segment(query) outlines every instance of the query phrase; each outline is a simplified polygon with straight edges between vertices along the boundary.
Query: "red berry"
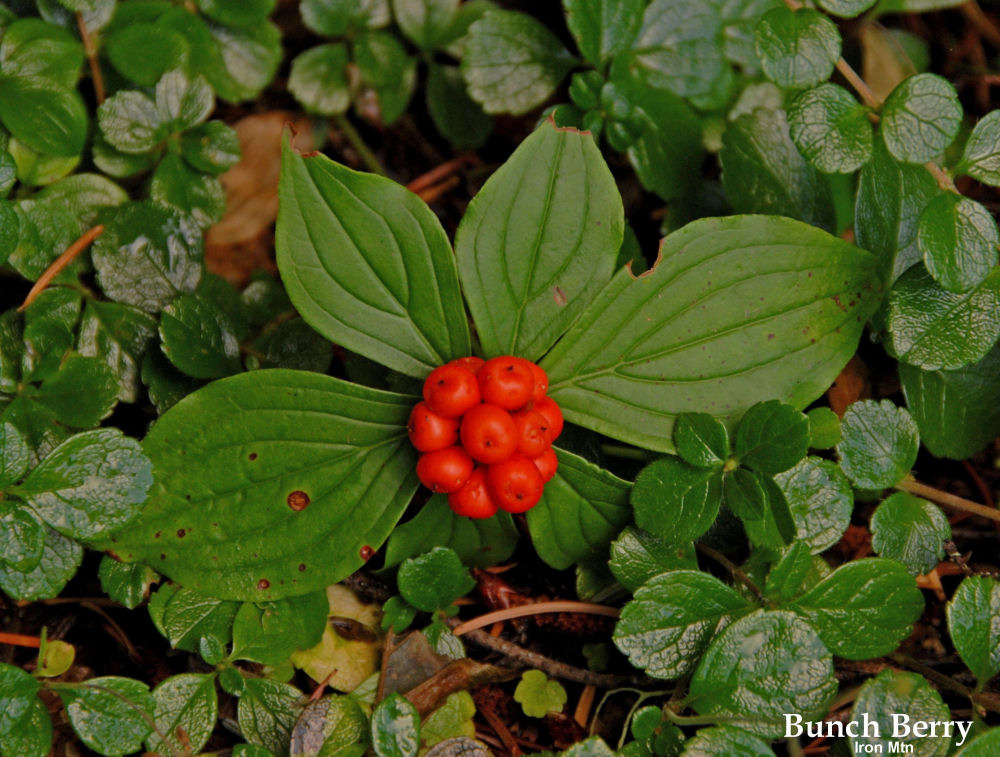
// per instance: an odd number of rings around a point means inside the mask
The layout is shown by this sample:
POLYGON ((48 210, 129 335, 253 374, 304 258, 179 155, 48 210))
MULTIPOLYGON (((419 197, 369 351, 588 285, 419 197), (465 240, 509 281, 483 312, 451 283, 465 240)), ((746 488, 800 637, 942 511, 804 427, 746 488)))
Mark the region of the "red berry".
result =
POLYGON ((545 417, 548 422, 550 443, 558 437, 563 429, 564 421, 562 413, 557 403, 549 397, 545 397, 533 404, 533 409, 545 417))
POLYGON ((506 459, 514 453, 517 447, 517 430, 511 415, 506 411, 492 404, 480 404, 468 411, 461 421, 460 436, 462 445, 471 457, 480 463, 493 464, 506 459))
POLYGON ((486 472, 484 468, 477 467, 463 487, 457 491, 448 495, 448 503, 452 510, 459 515, 474 518, 487 518, 493 516, 497 510, 497 506, 490 495, 486 483, 486 472))
POLYGON ((532 458, 532 462, 538 470, 544 483, 546 483, 554 477, 558 466, 558 460, 555 451, 550 447, 541 454, 532 458))
POLYGON ((448 364, 455 364, 463 366, 469 369, 473 374, 477 374, 485 363, 485 362, 482 358, 475 356, 467 356, 453 360, 448 364))
POLYGON ((544 484, 541 475, 531 459, 522 455, 516 455, 503 462, 488 466, 487 475, 487 485, 492 498, 499 508, 511 513, 521 513, 527 511, 537 503, 542 495, 544 484))
POLYGON ((419 458, 416 469, 419 480, 427 487, 436 493, 450 493, 458 490, 468 481, 474 470, 475 466, 473 460, 461 447, 454 446, 426 453, 419 458))
POLYGON ((550 433, 548 421, 542 414, 532 409, 526 409, 512 414, 518 434, 518 451, 530 457, 534 457, 540 454, 551 445, 550 433))
POLYGON ((503 356, 487 360, 477 375, 483 401, 508 410, 516 410, 527 404, 531 399, 535 383, 529 361, 514 356, 503 356))
POLYGON ((423 388, 423 397, 429 408, 438 415, 448 418, 458 418, 480 402, 480 390, 475 374, 465 366, 452 363, 437 367, 425 380, 423 388))
POLYGON ((419 402, 413 408, 410 415, 407 429, 410 441, 416 449, 422 452, 427 452, 441 449, 458 444, 460 420, 456 418, 446 418, 432 412, 424 402, 419 402))
POLYGON ((531 399, 536 402, 542 399, 546 394, 548 389, 549 381, 547 374, 542 368, 533 362, 529 362, 529 367, 532 372, 535 384, 531 399))

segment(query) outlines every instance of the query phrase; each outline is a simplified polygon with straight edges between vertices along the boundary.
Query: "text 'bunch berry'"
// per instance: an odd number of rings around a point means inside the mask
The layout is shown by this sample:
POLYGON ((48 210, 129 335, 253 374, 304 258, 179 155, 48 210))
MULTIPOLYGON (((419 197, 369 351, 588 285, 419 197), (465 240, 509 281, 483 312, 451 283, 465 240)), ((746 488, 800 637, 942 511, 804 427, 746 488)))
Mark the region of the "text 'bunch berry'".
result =
POLYGON ((423 384, 423 401, 413 406, 408 425, 409 439, 421 454, 416 469, 420 481, 434 492, 447 493, 450 507, 459 515, 478 518, 489 518, 499 509, 521 514, 539 502, 545 485, 555 474, 558 460, 551 446, 563 428, 563 416, 556 402, 547 396, 548 378, 543 369, 524 358, 503 356, 486 360, 476 357, 459 358, 433 370, 423 384))

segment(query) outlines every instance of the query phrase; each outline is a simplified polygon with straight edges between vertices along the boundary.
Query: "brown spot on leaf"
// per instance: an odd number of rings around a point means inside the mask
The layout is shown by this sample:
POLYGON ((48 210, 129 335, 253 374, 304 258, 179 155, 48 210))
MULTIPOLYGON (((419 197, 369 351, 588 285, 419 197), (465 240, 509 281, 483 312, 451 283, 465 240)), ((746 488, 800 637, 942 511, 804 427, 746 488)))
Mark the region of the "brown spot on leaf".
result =
POLYGON ((561 287, 555 286, 553 289, 553 295, 555 303, 560 307, 565 307, 567 304, 567 297, 564 291, 561 287))
POLYGON ((309 495, 304 491, 296 490, 289 493, 286 499, 288 507, 297 512, 305 509, 311 502, 309 495))
POLYGON ((256 452, 253 452, 249 453, 248 458, 251 462, 257 459, 258 455, 256 452))
POLYGON ((264 578, 263 578, 258 581, 257 586, 258 590, 267 590, 270 586, 270 581, 264 578))
POLYGON ((182 528, 178 529, 176 533, 178 538, 183 538, 186 534, 186 530, 182 528))
POLYGON ((306 569, 306 564, 301 562, 298 566, 299 573, 300 572, 304 572, 306 569))

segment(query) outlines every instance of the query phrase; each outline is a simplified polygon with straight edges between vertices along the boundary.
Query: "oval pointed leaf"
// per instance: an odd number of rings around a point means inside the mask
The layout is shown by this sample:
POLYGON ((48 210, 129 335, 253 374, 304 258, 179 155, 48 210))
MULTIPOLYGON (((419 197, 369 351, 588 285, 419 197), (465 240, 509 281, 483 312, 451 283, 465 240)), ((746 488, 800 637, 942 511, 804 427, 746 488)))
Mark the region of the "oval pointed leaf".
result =
POLYGON ((836 464, 816 457, 809 457, 787 471, 777 475, 774 480, 784 495, 796 526, 796 539, 810 545, 812 554, 818 554, 839 541, 842 535, 849 525, 854 503, 853 490, 848 479, 836 464))
POLYGON ((557 127, 549 120, 520 145, 471 202, 456 234, 456 247, 462 283, 485 355, 513 354, 537 361, 590 303, 612 275, 624 232, 623 210, 617 186, 590 134, 557 127))
POLYGON ((635 667, 656 678, 671 679, 680 677, 692 669, 719 626, 751 607, 750 603, 733 589, 712 576, 697 570, 674 570, 654 577, 636 592, 634 599, 625 605, 614 632, 614 642, 635 667))
POLYGON ((140 749, 143 741, 152 730, 151 722, 154 709, 154 701, 146 684, 136 680, 117 676, 108 676, 90 679, 77 687, 57 689, 70 722, 83 743, 100 754, 115 757, 132 753, 140 749))
POLYGON ((665 541, 643 530, 628 526, 611 545, 608 566, 614 576, 625 588, 634 593, 639 587, 655 576, 668 571, 682 569, 697 569, 697 562, 692 544, 680 546, 671 546, 665 541))
POLYGON ((655 450, 672 451, 673 424, 682 412, 707 412, 730 424, 756 402, 775 398, 800 409, 824 392, 856 349, 864 323, 880 299, 875 260, 870 254, 810 226, 782 217, 736 216, 694 222, 663 240, 659 265, 636 280, 626 271, 618 272, 542 363, 550 378, 550 395, 559 403, 567 419, 619 439, 655 450))
POLYGON ((888 753, 891 748, 902 754, 912 754, 918 757, 943 757, 950 752, 951 739, 940 734, 932 736, 926 734, 916 735, 911 732, 915 721, 938 722, 951 720, 951 713, 939 694, 926 679, 915 673, 885 669, 862 686, 850 715, 850 721, 862 722, 865 715, 873 726, 861 731, 857 737, 849 737, 850 754, 877 753, 888 753), (896 734, 895 722, 904 716, 906 720, 902 721, 910 730, 896 734))
POLYGON ((964 662, 974 674, 982 686, 1000 671, 1000 631, 995 620, 1000 616, 1000 582, 984 576, 969 576, 960 584, 947 608, 949 632, 956 649, 964 662))
POLYGON ((143 444, 160 478, 141 517, 109 545, 123 559, 144 561, 186 586, 225 599, 260 601, 304 593, 335 583, 362 565, 361 548, 381 546, 416 490, 415 453, 406 438, 405 424, 414 398, 370 389, 314 373, 283 370, 267 370, 237 375, 211 384, 181 400, 157 422, 143 444))
POLYGON ((730 447, 727 429, 718 419, 706 413, 684 413, 679 416, 674 426, 673 441, 679 455, 689 464, 700 467, 715 467, 723 464, 730 454, 730 447))
POLYGON ((302 710, 300 691, 292 685, 266 678, 243 678, 243 686, 238 705, 238 722, 244 737, 249 743, 266 748, 276 755, 287 754, 294 725, 302 710))
POLYGON ((215 685, 215 675, 189 673, 173 676, 160 683, 152 692, 155 705, 154 718, 158 728, 146 740, 147 750, 151 752, 181 753, 198 753, 208 740, 216 724, 218 713, 218 706, 215 685))
POLYGON ((409 701, 399 694, 394 692, 381 701, 374 710, 371 721, 372 747, 377 757, 416 757, 420 742, 420 718, 416 709, 409 701))
POLYGON ((645 72, 649 82, 654 87, 666 89, 682 97, 707 94, 723 74, 724 63, 720 35, 722 17, 715 5, 697 0, 655 0, 646 7, 638 37, 630 53, 636 65, 645 72))
POLYGON ((743 465, 761 473, 776 474, 788 469, 804 458, 808 450, 810 440, 808 419, 804 414, 791 407, 776 400, 755 404, 745 413, 738 426, 734 441, 734 453, 743 465))
POLYGON ((993 110, 978 122, 967 140, 960 165, 956 169, 956 173, 965 173, 986 184, 993 186, 1000 186, 1000 110, 993 110))
POLYGON ((834 84, 826 83, 800 94, 792 103, 788 115, 791 138, 804 157, 819 170, 825 173, 851 173, 868 161, 872 154, 873 130, 865 110, 848 91, 834 84))
POLYGON ((675 457, 668 456, 647 465, 637 476, 630 498, 635 511, 636 525, 674 544, 681 544, 698 538, 715 522, 722 497, 722 473, 716 469, 694 467, 675 457))
POLYGON ((973 200, 951 193, 943 193, 929 203, 920 217, 917 241, 928 271, 941 286, 952 292, 964 292, 982 282, 998 261, 997 245, 1000 238, 996 222, 984 206, 973 200))
POLYGON ((774 757, 774 753, 766 742, 742 729, 727 725, 699 729, 693 737, 684 742, 684 747, 680 757, 713 757, 724 754, 730 757, 774 757))
POLYGON ((599 66, 618 53, 628 48, 635 39, 640 27, 645 7, 643 0, 567 0, 564 4, 568 26, 576 41, 581 53, 592 65, 599 66))
POLYGON ((914 575, 930 573, 944 556, 944 541, 951 538, 951 529, 947 519, 936 505, 905 492, 897 492, 880 504, 871 518, 872 548, 876 554, 901 562, 914 575))
POLYGON ((306 158, 293 151, 285 142, 279 191, 280 207, 276 236, 278 265, 289 296, 304 319, 320 334, 339 344, 398 371, 421 378, 442 363, 471 353, 470 338, 452 251, 439 221, 423 201, 400 185, 382 177, 355 172, 320 155, 306 158))

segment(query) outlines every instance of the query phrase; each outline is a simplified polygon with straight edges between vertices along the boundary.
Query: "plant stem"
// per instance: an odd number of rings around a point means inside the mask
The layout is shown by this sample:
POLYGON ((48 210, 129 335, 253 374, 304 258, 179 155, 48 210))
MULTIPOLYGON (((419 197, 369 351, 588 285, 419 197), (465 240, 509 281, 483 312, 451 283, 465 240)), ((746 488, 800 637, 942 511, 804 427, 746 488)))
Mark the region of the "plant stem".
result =
POLYGON ((78 28, 84 48, 85 53, 90 67, 95 96, 98 105, 102 104, 105 100, 105 90, 99 62, 97 50, 86 26, 84 18, 82 13, 78 12, 76 15, 78 28))
POLYGON ((0 632, 0 644, 4 644, 32 648, 39 648, 41 641, 40 637, 14 633, 0 632))
POLYGON ((18 309, 18 312, 24 311, 51 282, 54 278, 68 266, 86 247, 104 231, 104 225, 97 225, 86 232, 53 261, 34 284, 22 304, 18 309))
POLYGON ((458 636, 473 630, 485 627, 494 623, 516 618, 542 614, 567 612, 600 615, 617 618, 621 611, 617 608, 593 603, 567 600, 540 602, 493 611, 464 622, 453 628, 453 633, 458 636))
POLYGON ((678 714, 668 707, 664 707, 663 711, 667 719, 676 725, 687 726, 691 726, 714 725, 721 722, 725 722, 725 719, 719 716, 712 715, 702 716, 683 716, 678 714))
POLYGON ((759 600, 763 598, 763 593, 759 587, 736 565, 718 551, 701 543, 696 543, 696 549, 716 561, 728 570, 733 576, 747 587, 759 600))
POLYGON ((333 118, 336 127, 342 132, 367 168, 372 172, 381 176, 387 176, 386 172, 377 158, 345 115, 337 113, 333 118))
POLYGON ((1000 523, 1000 511, 921 483, 909 478, 898 483, 895 488, 927 499, 944 506, 983 517, 1000 523))

